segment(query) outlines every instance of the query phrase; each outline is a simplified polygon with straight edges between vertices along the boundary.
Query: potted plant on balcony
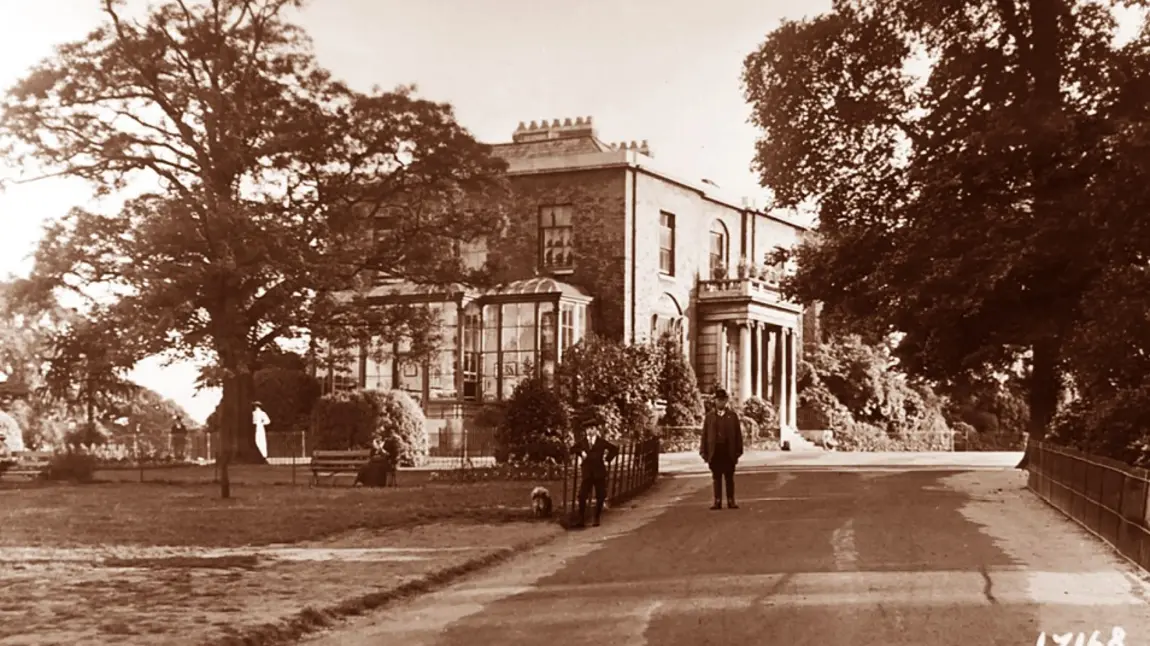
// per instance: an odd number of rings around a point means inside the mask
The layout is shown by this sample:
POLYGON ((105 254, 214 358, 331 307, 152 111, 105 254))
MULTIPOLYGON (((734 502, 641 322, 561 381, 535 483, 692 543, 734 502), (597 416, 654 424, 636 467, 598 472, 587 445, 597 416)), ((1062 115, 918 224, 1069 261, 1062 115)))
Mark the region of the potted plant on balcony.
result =
POLYGON ((754 266, 746 257, 742 257, 737 266, 737 275, 739 279, 746 279, 754 277, 754 266))
POLYGON ((712 266, 711 271, 711 280, 726 280, 728 273, 728 269, 726 264, 721 262, 712 266))

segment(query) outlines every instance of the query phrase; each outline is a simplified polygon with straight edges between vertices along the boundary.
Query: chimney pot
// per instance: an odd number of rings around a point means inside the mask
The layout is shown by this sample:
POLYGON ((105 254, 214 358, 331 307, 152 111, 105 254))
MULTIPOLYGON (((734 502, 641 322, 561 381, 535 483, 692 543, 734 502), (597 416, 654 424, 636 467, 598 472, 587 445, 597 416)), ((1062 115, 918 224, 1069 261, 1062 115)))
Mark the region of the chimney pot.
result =
POLYGON ((591 125, 592 123, 592 118, 591 116, 587 116, 585 120, 585 122, 587 125, 591 125))
POLYGON ((563 125, 564 127, 568 127, 572 125, 572 121, 571 118, 565 118, 564 121, 563 125))
POLYGON ((526 129, 526 124, 522 121, 520 121, 517 128, 517 131, 522 131, 526 129))
POLYGON ((584 118, 582 117, 577 117, 575 121, 575 125, 584 125, 584 118))
POLYGON ((529 129, 533 130, 537 128, 537 123, 533 120, 532 120, 529 125, 529 129))
POLYGON ((557 119, 553 119, 552 123, 552 127, 560 127, 561 125, 560 120, 556 118, 557 119))

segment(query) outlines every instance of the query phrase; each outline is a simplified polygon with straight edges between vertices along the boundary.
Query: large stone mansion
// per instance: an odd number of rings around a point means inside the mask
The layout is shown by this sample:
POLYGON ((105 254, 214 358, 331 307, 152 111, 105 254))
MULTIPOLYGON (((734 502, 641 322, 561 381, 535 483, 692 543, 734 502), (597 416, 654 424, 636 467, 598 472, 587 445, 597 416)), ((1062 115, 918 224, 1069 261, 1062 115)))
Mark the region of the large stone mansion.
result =
POLYGON ((720 384, 739 400, 758 395, 777 406, 784 430, 796 425, 796 369, 802 346, 803 309, 782 300, 776 286, 777 270, 761 266, 771 249, 796 245, 809 230, 798 222, 756 209, 749 201, 726 198, 714 183, 675 176, 654 158, 646 143, 609 144, 599 140, 590 117, 518 125, 511 142, 494 145, 494 152, 507 160, 515 202, 509 234, 496 248, 471 248, 476 263, 487 253, 499 253, 511 267, 513 281, 488 292, 434 292, 401 283, 377 282, 368 295, 368 303, 425 302, 441 312, 443 328, 440 356, 427 362, 403 361, 404 347, 396 347, 391 358, 378 362, 363 354, 349 372, 354 387, 410 390, 422 403, 434 428, 451 419, 462 423, 479 404, 506 399, 529 369, 551 371, 567 349, 589 333, 635 343, 669 332, 679 334, 705 392, 720 384))

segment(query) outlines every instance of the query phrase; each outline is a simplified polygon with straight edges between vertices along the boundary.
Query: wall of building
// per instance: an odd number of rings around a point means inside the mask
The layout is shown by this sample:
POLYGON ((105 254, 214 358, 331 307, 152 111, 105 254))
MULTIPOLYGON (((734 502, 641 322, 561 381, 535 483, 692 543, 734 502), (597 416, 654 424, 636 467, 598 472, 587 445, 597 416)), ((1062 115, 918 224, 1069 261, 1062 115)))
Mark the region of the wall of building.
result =
POLYGON ((727 230, 727 251, 730 264, 738 263, 739 239, 742 215, 740 211, 705 198, 697 191, 639 171, 635 176, 633 188, 636 196, 636 260, 635 301, 636 305, 635 332, 638 340, 649 339, 652 316, 659 312, 663 294, 670 294, 687 318, 685 334, 689 355, 694 357, 693 342, 697 335, 691 324, 698 320, 694 296, 698 277, 709 278, 710 252, 710 230, 715 221, 721 221, 727 230), (674 274, 670 276, 662 274, 659 269, 660 233, 660 216, 664 211, 675 216, 675 251, 674 274))
POLYGON ((625 173, 621 168, 512 176, 511 184, 516 196, 507 237, 497 245, 489 246, 489 253, 496 253, 507 266, 503 279, 510 281, 546 274, 540 271, 539 209, 544 206, 573 204, 575 267, 572 273, 555 275, 556 279, 584 288, 596 298, 591 308, 592 329, 601 336, 623 339, 625 257, 624 253, 625 173))
POLYGON ((776 246, 791 248, 800 243, 803 235, 801 230, 785 223, 761 214, 749 214, 748 221, 750 228, 748 235, 748 257, 752 262, 759 264, 763 263, 767 254, 773 251, 776 246))

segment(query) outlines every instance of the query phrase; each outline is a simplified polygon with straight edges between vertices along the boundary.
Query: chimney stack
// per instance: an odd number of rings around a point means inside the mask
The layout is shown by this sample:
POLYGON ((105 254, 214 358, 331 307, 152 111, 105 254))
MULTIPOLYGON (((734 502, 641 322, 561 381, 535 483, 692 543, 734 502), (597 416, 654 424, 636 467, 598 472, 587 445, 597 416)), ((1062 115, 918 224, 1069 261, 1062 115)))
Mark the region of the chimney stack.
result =
POLYGON ((512 136, 512 142, 517 143, 583 137, 595 137, 595 132, 591 117, 579 117, 574 119, 570 118, 532 121, 526 125, 521 121, 512 136))

